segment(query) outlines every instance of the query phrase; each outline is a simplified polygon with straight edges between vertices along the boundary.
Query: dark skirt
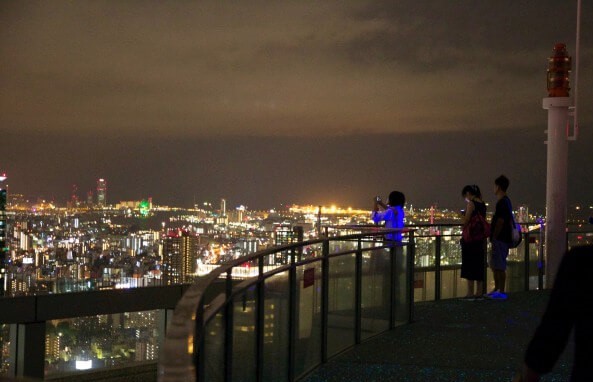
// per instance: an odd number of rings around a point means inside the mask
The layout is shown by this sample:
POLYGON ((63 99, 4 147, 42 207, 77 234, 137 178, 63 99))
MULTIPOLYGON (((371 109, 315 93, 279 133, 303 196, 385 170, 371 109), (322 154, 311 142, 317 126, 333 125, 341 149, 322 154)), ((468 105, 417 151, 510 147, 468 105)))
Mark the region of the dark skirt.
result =
POLYGON ((478 281, 484 281, 485 263, 486 240, 467 243, 461 240, 462 259, 461 274, 461 278, 478 281))

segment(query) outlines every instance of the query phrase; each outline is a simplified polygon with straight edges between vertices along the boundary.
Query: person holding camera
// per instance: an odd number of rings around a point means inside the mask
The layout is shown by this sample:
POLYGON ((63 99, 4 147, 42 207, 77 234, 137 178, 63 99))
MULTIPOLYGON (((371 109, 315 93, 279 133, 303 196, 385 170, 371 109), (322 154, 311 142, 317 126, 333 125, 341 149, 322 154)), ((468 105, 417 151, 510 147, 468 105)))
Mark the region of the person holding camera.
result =
MULTIPOLYGON (((392 191, 389 195, 388 204, 384 204, 380 197, 375 197, 371 219, 377 224, 383 221, 385 222, 385 228, 396 229, 403 229, 404 225, 405 213, 402 206, 405 204, 405 195, 399 191, 392 191)), ((386 239, 397 242, 401 242, 403 236, 401 231, 399 232, 390 233, 386 235, 386 239)))

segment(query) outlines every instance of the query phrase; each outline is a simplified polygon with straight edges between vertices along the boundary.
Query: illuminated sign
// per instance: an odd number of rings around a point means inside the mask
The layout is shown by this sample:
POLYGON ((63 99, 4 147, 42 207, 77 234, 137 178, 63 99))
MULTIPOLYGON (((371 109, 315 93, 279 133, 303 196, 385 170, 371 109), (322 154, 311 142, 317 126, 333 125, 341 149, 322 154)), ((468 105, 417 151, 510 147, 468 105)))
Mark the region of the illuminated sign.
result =
POLYGON ((84 361, 78 360, 75 362, 75 366, 76 370, 87 370, 92 369, 92 360, 84 361))

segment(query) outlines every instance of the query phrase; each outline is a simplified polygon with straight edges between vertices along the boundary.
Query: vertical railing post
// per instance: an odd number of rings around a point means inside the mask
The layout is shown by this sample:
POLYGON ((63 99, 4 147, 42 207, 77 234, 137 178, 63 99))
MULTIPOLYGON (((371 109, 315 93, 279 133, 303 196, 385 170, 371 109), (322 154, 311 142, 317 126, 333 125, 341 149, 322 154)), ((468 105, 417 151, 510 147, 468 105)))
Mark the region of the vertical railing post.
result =
MULTIPOLYGON (((296 349, 297 327, 297 285, 296 262, 297 253, 293 247, 290 262, 291 266, 289 269, 289 321, 288 334, 289 338, 288 361, 288 380, 292 382, 295 380, 296 349)), ((300 247, 299 254, 299 259, 302 252, 302 247, 300 247)))
POLYGON ((397 274, 396 255, 397 251, 395 245, 389 246, 390 258, 390 302, 389 309, 390 315, 389 324, 389 328, 392 329, 395 327, 396 319, 396 302, 397 284, 396 286, 397 278, 397 274))
POLYGON ((544 248, 545 231, 543 223, 540 223, 540 238, 538 256, 538 290, 544 290, 544 280, 543 280, 545 272, 544 248))
POLYGON ((526 232, 524 236, 524 241, 523 239, 524 247, 524 289, 525 291, 529 291, 530 287, 530 279, 529 281, 530 275, 530 237, 529 232, 526 232))
POLYGON ((441 250, 442 238, 440 233, 436 235, 435 250, 435 296, 435 301, 441 300, 441 250))
POLYGON ((413 322, 414 314, 414 275, 415 253, 415 238, 414 231, 410 229, 409 234, 409 248, 407 256, 406 277, 406 283, 409 312, 408 313, 408 323, 413 322))
POLYGON ((321 313, 321 355, 322 363, 326 363, 328 359, 328 323, 329 301, 329 238, 326 237, 323 242, 322 253, 322 290, 321 313))
POLYGON ((362 244, 360 236, 358 239, 358 247, 356 252, 355 265, 355 344, 361 344, 362 318, 362 244))
POLYGON ((225 324, 224 345, 224 377, 225 381, 232 381, 233 345, 233 325, 234 304, 231 297, 232 295, 232 268, 226 272, 225 288, 226 302, 224 310, 225 324))
POLYGON ((263 381, 264 357, 264 329, 265 307, 265 289, 264 266, 264 256, 260 256, 258 259, 258 269, 259 271, 257 287, 257 299, 256 330, 257 339, 256 340, 256 360, 257 364, 256 371, 257 375, 256 381, 263 381))

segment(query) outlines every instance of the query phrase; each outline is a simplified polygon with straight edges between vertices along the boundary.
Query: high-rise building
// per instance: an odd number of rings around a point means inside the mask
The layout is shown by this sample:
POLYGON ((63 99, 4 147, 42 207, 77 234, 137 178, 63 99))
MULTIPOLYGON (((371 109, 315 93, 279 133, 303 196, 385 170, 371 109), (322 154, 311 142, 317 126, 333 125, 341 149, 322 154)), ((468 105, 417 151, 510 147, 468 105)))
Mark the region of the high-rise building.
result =
MULTIPOLYGON (((279 246, 293 243, 303 241, 303 228, 300 226, 292 226, 288 224, 277 224, 273 230, 273 234, 274 246, 279 246)), ((268 265, 288 264, 289 260, 288 251, 283 251, 275 254, 275 257, 267 257, 268 265)))
POLYGON ((79 206, 78 189, 77 185, 75 184, 72 185, 72 190, 70 200, 70 206, 71 208, 75 208, 79 206))
POLYGON ((189 231, 178 229, 180 230, 172 230, 168 232, 163 241, 163 258, 164 276, 166 284, 170 285, 175 284, 191 282, 196 271, 198 251, 198 237, 189 231))
POLYGON ((221 199, 220 204, 220 216, 222 217, 226 217, 226 201, 225 199, 221 199))
POLYGON ((107 182, 102 178, 98 180, 97 185, 97 203, 99 207, 105 207, 106 205, 107 197, 106 199, 107 187, 107 182))
POLYGON ((1 174, 0 177, 0 296, 4 295, 5 289, 6 271, 5 267, 6 259, 8 252, 7 234, 8 232, 6 211, 7 197, 7 190, 3 183, 7 179, 6 174, 1 174))

